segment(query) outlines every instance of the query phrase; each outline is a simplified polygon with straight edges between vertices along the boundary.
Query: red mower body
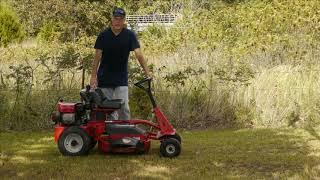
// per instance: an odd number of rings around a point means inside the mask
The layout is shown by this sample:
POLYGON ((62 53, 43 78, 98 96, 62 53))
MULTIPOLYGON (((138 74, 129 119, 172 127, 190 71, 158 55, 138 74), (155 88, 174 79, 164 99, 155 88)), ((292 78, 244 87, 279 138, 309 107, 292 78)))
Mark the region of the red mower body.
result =
POLYGON ((66 103, 62 101, 58 102, 56 108, 56 112, 52 113, 51 119, 56 123, 54 131, 54 140, 58 143, 58 147, 61 153, 65 155, 82 155, 88 153, 97 143, 99 151, 106 153, 143 153, 148 152, 150 148, 151 140, 161 140, 160 152, 165 156, 172 157, 179 155, 181 148, 181 138, 165 116, 156 105, 152 96, 152 102, 154 106, 153 111, 156 118, 156 123, 146 120, 109 120, 110 114, 119 109, 117 103, 122 101, 113 101, 111 105, 109 102, 101 105, 92 103, 92 99, 85 97, 89 94, 88 87, 87 90, 80 93, 85 103, 66 103), (140 126, 149 127, 147 131, 140 126))

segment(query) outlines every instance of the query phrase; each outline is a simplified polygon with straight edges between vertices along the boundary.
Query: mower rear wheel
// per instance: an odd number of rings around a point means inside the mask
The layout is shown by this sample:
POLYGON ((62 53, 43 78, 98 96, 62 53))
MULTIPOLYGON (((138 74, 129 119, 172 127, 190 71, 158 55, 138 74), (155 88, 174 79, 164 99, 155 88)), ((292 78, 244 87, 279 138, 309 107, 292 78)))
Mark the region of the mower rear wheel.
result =
POLYGON ((77 156, 86 155, 90 149, 89 150, 90 146, 91 140, 88 134, 82 129, 78 127, 73 126, 66 129, 61 135, 58 141, 58 146, 59 150, 63 155, 68 156, 77 156))
POLYGON ((171 157, 169 158, 175 157, 179 155, 181 151, 181 145, 179 141, 177 139, 173 138, 167 138, 169 139, 164 139, 161 143, 160 148, 160 152, 162 156, 167 157, 171 157))

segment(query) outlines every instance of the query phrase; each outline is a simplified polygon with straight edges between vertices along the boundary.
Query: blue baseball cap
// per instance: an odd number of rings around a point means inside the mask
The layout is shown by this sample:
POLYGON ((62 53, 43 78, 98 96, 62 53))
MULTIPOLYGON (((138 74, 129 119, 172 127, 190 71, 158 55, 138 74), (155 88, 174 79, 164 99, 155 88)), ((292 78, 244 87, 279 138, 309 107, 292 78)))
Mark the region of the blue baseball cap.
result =
POLYGON ((125 10, 121 8, 117 8, 113 11, 112 15, 115 17, 125 17, 126 15, 125 11, 123 11, 125 10))

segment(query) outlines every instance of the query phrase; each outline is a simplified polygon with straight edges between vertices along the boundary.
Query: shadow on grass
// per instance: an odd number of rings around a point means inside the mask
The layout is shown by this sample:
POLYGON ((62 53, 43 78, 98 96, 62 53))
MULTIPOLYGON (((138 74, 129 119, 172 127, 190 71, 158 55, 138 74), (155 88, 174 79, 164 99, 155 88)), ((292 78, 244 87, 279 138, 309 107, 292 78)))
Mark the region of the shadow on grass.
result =
POLYGON ((306 131, 300 130, 283 130, 256 129, 252 130, 224 130, 214 131, 186 132, 182 133, 183 140, 182 153, 178 158, 170 159, 159 157, 159 143, 154 141, 151 150, 148 154, 140 155, 108 155, 102 154, 95 148, 88 156, 80 157, 63 157, 59 152, 49 133, 2 133, 0 137, 1 143, 1 158, 2 164, 0 170, 1 176, 5 178, 19 177, 26 178, 41 178, 96 179, 198 179, 217 177, 226 178, 283 178, 287 177, 300 178, 312 178, 319 177, 320 165, 319 157, 314 153, 320 150, 311 147, 307 142, 312 138, 306 131), (305 132, 305 136, 300 135, 305 132))

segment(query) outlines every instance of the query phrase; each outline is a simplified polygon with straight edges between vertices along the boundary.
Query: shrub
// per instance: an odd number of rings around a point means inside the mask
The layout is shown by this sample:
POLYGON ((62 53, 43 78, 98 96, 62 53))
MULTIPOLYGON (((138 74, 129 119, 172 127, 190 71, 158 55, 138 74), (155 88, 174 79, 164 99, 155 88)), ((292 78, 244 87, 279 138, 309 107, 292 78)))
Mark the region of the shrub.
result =
POLYGON ((21 41, 24 37, 24 33, 22 25, 21 25, 17 16, 13 10, 3 3, 0 3, 0 47, 2 46, 6 47, 9 43, 16 41, 21 41))

